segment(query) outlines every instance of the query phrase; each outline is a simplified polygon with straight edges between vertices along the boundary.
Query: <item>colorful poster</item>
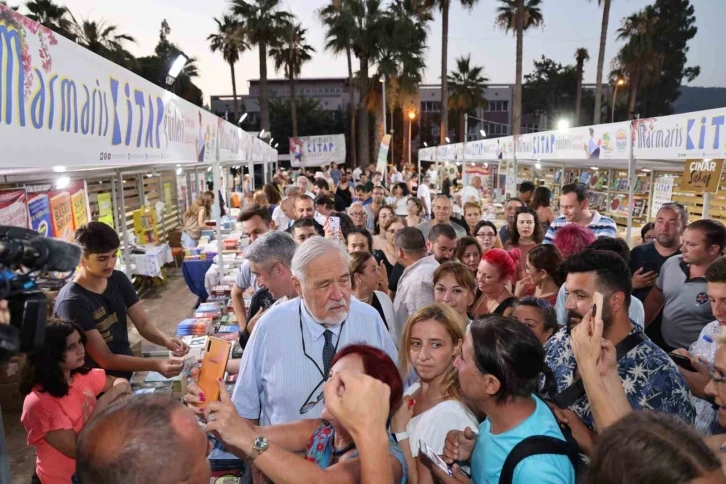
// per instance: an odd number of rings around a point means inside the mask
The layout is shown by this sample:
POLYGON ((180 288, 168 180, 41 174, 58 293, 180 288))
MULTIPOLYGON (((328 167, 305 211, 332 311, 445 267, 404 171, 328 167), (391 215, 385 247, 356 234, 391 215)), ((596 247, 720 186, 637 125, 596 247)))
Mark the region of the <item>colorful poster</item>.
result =
POLYGON ((0 225, 13 226, 28 228, 27 195, 25 189, 12 189, 8 190, 0 190, 0 225))
POLYGON ((54 237, 68 241, 72 240, 74 227, 70 193, 64 191, 57 194, 50 198, 50 208, 54 237))
MULTIPOLYGON (((307 137, 289 138, 289 149, 292 167, 317 167, 329 164, 333 162, 338 163, 345 163, 346 151, 345 134, 338 134, 336 135, 312 136, 307 137)), ((253 152, 261 161, 265 156, 262 150, 258 154, 253 147, 253 152)), ((265 152, 269 152, 270 147, 266 145, 260 146, 265 152)), ((270 155, 266 155, 268 159, 270 155)))
POLYGON ((85 223, 90 219, 88 211, 87 198, 84 181, 76 180, 68 184, 65 188, 57 189, 50 183, 35 185, 27 185, 25 188, 28 194, 28 205, 31 221, 31 228, 47 236, 72 241, 75 229, 78 227, 77 223, 85 223))
POLYGON ((113 207, 111 197, 111 193, 100 193, 97 197, 99 212, 99 216, 97 220, 108 225, 115 228, 114 218, 113 213, 113 207))
POLYGON ((53 237, 52 228, 52 224, 51 220, 49 199, 46 194, 38 194, 28 202, 28 210, 30 215, 31 229, 40 233, 42 236, 49 237, 53 237))
POLYGON ((172 187, 171 183, 164 183, 163 186, 163 192, 164 202, 169 209, 173 206, 172 187))
POLYGON ((377 165, 376 170, 382 173, 385 173, 387 169, 387 164, 388 154, 390 146, 392 136, 389 134, 385 134, 382 139, 377 160, 377 165))
POLYGON ((71 198, 74 226, 76 228, 80 227, 88 222, 88 219, 86 207, 86 194, 84 190, 79 190, 72 194, 71 198))

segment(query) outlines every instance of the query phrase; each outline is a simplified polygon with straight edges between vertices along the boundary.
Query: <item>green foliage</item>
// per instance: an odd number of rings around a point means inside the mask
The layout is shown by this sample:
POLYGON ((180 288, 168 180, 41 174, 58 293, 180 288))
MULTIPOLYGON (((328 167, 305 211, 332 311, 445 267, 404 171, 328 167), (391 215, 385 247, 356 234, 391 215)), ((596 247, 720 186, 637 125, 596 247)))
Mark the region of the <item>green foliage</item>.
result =
MULTIPOLYGON (((296 104, 300 127, 299 136, 304 136, 345 133, 347 124, 347 114, 341 110, 333 111, 326 111, 320 108, 318 100, 303 97, 298 99, 296 104)), ((288 140, 292 135, 290 120, 291 105, 289 98, 270 99, 270 119, 271 131, 280 143, 278 151, 283 154, 289 153, 288 140)))
MULTIPOLYGON (((501 5, 497 8, 496 25, 508 33, 511 29, 516 36, 515 21, 517 0, 499 0, 501 5)), ((544 22, 541 9, 542 0, 524 0, 524 9, 523 30, 525 31, 532 27, 539 27, 543 26, 544 22)))
MULTIPOLYGON (((523 93, 523 105, 527 106, 528 113, 536 115, 545 115, 551 120, 562 118, 570 118, 575 109, 577 86, 577 68, 573 65, 563 65, 543 56, 539 61, 534 61, 534 70, 524 76, 523 93)), ((594 105, 594 96, 592 91, 583 91, 582 96, 582 111, 591 113, 594 105)))

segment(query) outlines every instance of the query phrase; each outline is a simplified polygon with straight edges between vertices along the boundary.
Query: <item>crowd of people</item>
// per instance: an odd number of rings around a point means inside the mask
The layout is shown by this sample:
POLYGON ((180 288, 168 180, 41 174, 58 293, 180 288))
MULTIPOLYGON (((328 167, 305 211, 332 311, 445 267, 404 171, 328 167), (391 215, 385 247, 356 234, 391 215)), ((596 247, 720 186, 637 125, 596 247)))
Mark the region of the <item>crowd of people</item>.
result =
MULTIPOLYGON (((714 219, 690 221, 688 211, 679 203, 662 204, 652 225, 643 228, 641 244, 631 250, 612 219, 590 208, 587 187, 578 183, 561 187, 559 218, 552 212, 550 191, 525 180, 504 207, 506 222, 500 229, 484 216, 480 178, 450 196, 435 192, 428 174, 419 185, 410 165, 381 174, 372 166, 350 170, 333 164, 311 173, 281 171, 243 205, 238 219, 249 243, 231 295, 244 356, 227 364, 227 373, 238 373, 233 393, 220 382, 220 400, 212 401, 191 381, 182 404, 158 395, 128 396, 131 371, 154 370, 171 377, 182 370, 178 359, 147 360, 131 355, 126 323, 129 319, 143 337, 182 357, 189 349, 180 340, 165 336, 149 321, 127 278, 114 269, 119 240, 112 228, 92 221, 75 234, 84 251, 79 272, 57 297, 44 349, 28 359, 21 388, 26 397, 22 418, 30 444, 37 446, 36 478, 42 483, 81 482, 209 482, 207 432, 254 469, 254 482, 414 483, 573 482, 726 482, 721 460, 726 448, 726 363, 726 265, 726 227, 714 219)), ((191 245, 213 202, 213 194, 205 194, 187 213, 184 244, 191 245)))

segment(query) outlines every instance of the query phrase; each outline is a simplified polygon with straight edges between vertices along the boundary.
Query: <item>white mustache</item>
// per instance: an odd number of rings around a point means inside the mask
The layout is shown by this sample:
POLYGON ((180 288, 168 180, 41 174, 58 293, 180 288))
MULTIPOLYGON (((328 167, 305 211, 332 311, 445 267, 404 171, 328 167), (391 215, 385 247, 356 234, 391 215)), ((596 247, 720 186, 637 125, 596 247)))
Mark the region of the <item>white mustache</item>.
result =
POLYGON ((333 301, 326 303, 325 309, 326 311, 334 309, 345 308, 347 311, 348 307, 348 305, 344 298, 343 300, 339 301, 333 301))

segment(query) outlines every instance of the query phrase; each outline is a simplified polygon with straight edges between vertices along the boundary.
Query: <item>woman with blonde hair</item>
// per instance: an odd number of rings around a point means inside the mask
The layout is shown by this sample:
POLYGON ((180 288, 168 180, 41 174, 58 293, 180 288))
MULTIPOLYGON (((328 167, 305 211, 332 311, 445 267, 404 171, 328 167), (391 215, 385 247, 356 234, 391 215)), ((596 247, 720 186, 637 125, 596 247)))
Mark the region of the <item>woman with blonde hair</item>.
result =
POLYGON ((201 230, 205 225, 207 220, 211 219, 211 211, 214 201, 214 194, 211 190, 202 193, 196 201, 189 208, 184 215, 184 224, 182 229, 181 242, 183 248, 193 248, 197 246, 201 235, 201 230))
POLYGON ((454 362, 460 353, 465 334, 459 315, 451 308, 442 304, 433 304, 418 309, 408 320, 402 336, 399 357, 402 374, 407 375, 413 368, 420 380, 409 388, 404 395, 402 404, 391 420, 391 430, 395 435, 407 462, 409 484, 434 483, 432 474, 425 459, 419 459, 421 442, 438 455, 443 455, 447 433, 452 430, 478 429, 478 420, 462 401, 461 390, 454 362))

